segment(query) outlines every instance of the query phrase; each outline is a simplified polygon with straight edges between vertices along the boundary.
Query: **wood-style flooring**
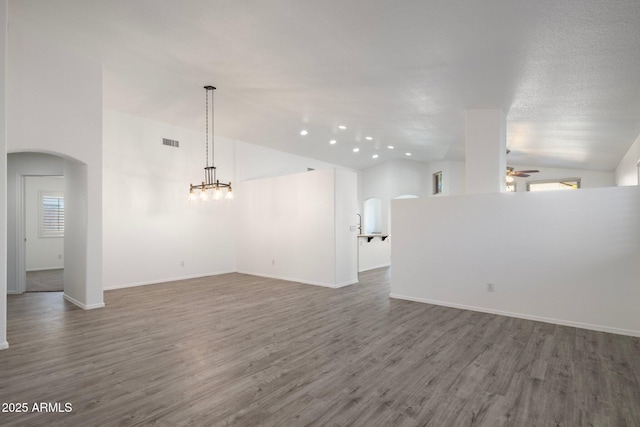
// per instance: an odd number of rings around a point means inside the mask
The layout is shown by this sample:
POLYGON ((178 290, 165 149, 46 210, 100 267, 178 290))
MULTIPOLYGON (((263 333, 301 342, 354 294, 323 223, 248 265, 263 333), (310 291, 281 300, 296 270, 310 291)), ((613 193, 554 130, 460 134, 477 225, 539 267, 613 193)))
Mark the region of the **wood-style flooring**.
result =
POLYGON ((380 269, 360 274, 361 283, 336 290, 238 274, 233 274, 105 292, 105 309, 84 311, 64 301, 58 292, 8 296, 8 337, 10 348, 0 352, 0 403, 28 403, 28 413, 0 413, 0 426, 127 426, 150 425, 173 426, 261 426, 640 426, 640 339, 635 338, 393 299, 389 299, 389 270, 380 269), (31 412, 34 403, 71 403, 72 412, 46 413, 31 412))
POLYGON ((49 269, 51 270, 28 271, 26 273, 26 292, 59 292, 63 291, 64 287, 63 273, 65 269, 49 269))

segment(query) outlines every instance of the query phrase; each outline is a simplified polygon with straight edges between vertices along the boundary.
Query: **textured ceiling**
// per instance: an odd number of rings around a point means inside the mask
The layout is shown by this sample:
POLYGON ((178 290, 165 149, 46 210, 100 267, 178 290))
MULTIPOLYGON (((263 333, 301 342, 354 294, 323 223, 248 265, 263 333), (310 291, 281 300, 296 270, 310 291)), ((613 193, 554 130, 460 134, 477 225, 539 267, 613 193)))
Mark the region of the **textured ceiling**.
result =
POLYGON ((204 128, 204 84, 216 85, 216 134, 358 169, 412 153, 412 160, 464 160, 464 111, 470 108, 502 108, 507 115, 509 163, 612 171, 640 132, 640 1, 590 0, 402 0, 327 0, 317 1, 285 0, 10 0, 10 31, 22 27, 104 64, 104 107, 192 128, 204 128), (301 137, 301 128, 310 132, 301 137))

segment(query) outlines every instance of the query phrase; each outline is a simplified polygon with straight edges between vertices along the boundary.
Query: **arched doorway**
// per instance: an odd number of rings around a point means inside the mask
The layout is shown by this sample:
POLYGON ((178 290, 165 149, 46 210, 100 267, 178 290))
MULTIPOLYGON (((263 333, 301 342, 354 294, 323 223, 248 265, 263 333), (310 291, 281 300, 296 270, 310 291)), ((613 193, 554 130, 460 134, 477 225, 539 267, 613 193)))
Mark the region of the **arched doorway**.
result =
POLYGON ((53 153, 31 152, 8 153, 7 163, 7 293, 23 293, 26 289, 26 264, 24 192, 25 176, 64 176, 65 211, 64 226, 64 289, 63 298, 85 309, 103 307, 101 282, 92 285, 101 289, 93 289, 87 279, 89 238, 87 225, 88 221, 87 209, 88 201, 87 168, 86 164, 71 158, 53 153), (91 299, 98 301, 92 303, 91 299))
POLYGON ((364 228, 363 233, 366 234, 382 233, 382 201, 378 198, 373 197, 368 199, 364 201, 364 219, 363 217, 364 228))

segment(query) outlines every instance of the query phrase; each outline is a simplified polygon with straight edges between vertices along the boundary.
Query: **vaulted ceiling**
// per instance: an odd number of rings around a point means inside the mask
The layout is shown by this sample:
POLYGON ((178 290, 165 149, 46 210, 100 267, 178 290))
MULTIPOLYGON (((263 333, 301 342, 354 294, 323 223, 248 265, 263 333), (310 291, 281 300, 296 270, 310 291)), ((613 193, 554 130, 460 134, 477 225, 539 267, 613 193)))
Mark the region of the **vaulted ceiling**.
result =
POLYGON ((465 109, 498 107, 507 113, 509 163, 612 171, 640 132, 640 2, 636 0, 404 0, 385 0, 9 0, 9 32, 22 28, 104 64, 104 107, 195 129, 204 129, 204 84, 216 85, 215 134, 355 168, 364 168, 411 153, 411 160, 464 160, 465 109))

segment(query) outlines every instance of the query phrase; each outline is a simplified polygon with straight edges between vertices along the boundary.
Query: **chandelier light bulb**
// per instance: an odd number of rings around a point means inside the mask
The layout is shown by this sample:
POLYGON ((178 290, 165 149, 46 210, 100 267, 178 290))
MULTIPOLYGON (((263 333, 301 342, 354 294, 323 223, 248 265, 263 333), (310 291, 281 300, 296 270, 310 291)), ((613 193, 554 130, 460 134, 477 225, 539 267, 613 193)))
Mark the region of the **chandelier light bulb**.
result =
POLYGON ((208 199, 208 195, 206 189, 203 188, 201 191, 200 196, 200 200, 205 201, 209 200, 208 199))
POLYGON ((235 199, 231 188, 230 186, 226 194, 225 198, 229 200, 235 199))
POLYGON ((222 193, 219 187, 215 187, 213 197, 214 200, 220 200, 222 196, 222 193))

